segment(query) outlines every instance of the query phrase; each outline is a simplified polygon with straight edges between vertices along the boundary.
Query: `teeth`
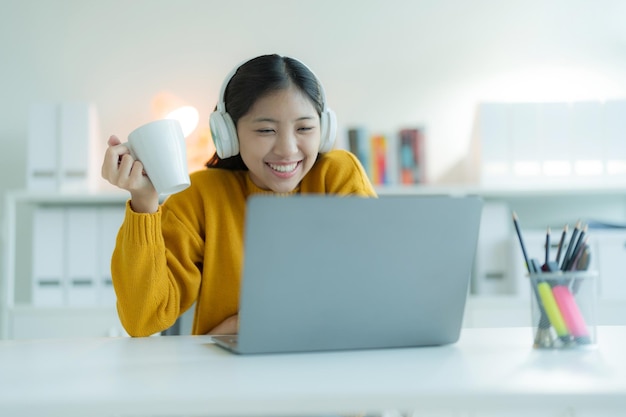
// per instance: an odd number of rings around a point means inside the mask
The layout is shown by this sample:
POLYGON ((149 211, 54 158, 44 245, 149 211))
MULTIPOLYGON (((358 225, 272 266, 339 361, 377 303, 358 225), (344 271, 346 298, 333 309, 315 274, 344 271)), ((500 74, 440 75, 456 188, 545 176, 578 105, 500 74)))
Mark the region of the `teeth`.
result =
POLYGON ((269 163, 267 164, 274 170, 280 172, 290 172, 294 170, 297 166, 297 162, 295 163, 284 165, 277 165, 269 163))

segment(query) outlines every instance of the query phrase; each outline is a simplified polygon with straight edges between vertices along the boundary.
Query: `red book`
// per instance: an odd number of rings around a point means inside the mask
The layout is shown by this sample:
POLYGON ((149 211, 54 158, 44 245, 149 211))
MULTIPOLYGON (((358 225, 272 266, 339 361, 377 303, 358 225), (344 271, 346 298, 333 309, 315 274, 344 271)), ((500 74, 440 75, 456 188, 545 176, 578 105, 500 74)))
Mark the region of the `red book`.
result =
POLYGON ((371 162, 372 172, 372 182, 376 185, 382 185, 387 183, 387 154, 386 156, 387 148, 387 141, 385 137, 381 135, 376 135, 371 138, 372 156, 371 162))

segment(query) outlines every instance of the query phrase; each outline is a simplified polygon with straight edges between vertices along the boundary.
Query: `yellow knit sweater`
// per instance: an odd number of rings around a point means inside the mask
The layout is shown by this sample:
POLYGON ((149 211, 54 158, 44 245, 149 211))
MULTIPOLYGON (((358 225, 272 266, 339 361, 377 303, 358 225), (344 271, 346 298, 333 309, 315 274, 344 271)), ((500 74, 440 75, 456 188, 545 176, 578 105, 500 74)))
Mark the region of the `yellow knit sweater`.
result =
MULTIPOLYGON (((249 178, 248 171, 234 171, 211 168, 191 174, 191 187, 170 197, 153 214, 135 213, 127 202, 125 219, 118 234, 111 266, 119 316, 124 327, 131 336, 147 336, 169 328, 177 318, 196 302, 192 333, 205 334, 228 317, 237 313, 243 255, 243 231, 246 201, 251 194, 270 193, 255 186, 249 178)), ((336 150, 321 155, 294 193, 317 193, 347 195, 375 196, 375 192, 358 160, 346 151, 336 150)))

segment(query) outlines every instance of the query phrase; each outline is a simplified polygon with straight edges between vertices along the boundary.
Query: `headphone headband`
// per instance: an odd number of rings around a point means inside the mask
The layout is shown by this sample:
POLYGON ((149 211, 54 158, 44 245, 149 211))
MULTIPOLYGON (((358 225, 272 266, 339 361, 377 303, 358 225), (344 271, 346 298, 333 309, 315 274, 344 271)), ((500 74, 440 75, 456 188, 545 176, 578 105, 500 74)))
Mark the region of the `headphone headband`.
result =
MULTIPOLYGON (((242 62, 238 65, 229 71, 224 80, 220 88, 217 106, 217 110, 222 112, 226 112, 225 99, 225 92, 230 82, 235 75, 239 68, 251 60, 247 60, 242 62)), ((324 87, 317 76, 309 66, 295 58, 288 57, 298 63, 308 70, 313 76, 319 88, 321 98, 322 102, 322 112, 327 111, 328 109, 324 87)))
POLYGON ((240 67, 248 61, 244 61, 239 65, 230 70, 220 88, 219 97, 218 95, 217 111, 224 113, 226 112, 224 97, 225 95, 225 91, 228 85, 240 67))
MULTIPOLYGON (((248 62, 249 60, 238 65, 229 72, 221 86, 216 110, 210 115, 210 127, 212 136, 218 156, 223 159, 237 155, 239 152, 239 144, 235 126, 230 116, 226 110, 225 96, 225 92, 230 82, 241 66, 248 62)), ((322 102, 322 111, 320 115, 320 125, 321 135, 319 152, 328 152, 332 147, 336 134, 336 117, 334 113, 327 105, 325 91, 322 84, 314 72, 305 64, 294 58, 290 58, 304 67, 312 74, 318 86, 322 102)))

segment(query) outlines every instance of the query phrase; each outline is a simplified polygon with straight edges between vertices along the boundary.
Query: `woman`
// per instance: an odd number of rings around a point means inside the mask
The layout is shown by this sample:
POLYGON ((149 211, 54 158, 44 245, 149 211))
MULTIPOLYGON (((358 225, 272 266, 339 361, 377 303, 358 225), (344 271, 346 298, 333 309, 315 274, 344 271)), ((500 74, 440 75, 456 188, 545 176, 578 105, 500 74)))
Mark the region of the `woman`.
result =
MULTIPOLYGON (((125 145, 115 136, 110 137, 102 168, 102 176, 113 184, 130 192, 125 219, 120 229, 112 259, 112 274, 120 320, 130 336, 147 336, 169 328, 183 312, 196 303, 192 334, 231 334, 237 332, 237 317, 243 250, 243 231, 246 201, 252 194, 275 194, 318 193, 348 195, 375 196, 374 190, 358 160, 345 150, 331 150, 336 128, 334 114, 326 106, 323 88, 311 71, 296 59, 266 54, 246 62, 224 81, 216 111, 211 116, 211 129, 217 152, 207 164, 208 168, 192 174, 190 187, 159 204, 158 194, 143 172, 142 163, 133 159, 125 145)), ((296 232, 288 239, 300 239, 296 232)))

